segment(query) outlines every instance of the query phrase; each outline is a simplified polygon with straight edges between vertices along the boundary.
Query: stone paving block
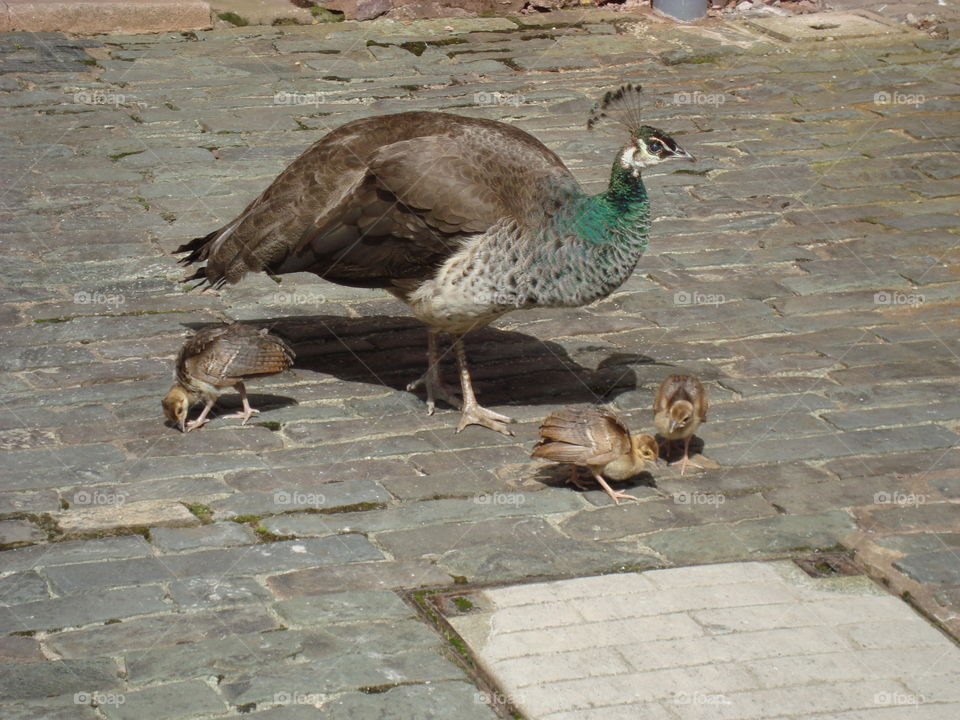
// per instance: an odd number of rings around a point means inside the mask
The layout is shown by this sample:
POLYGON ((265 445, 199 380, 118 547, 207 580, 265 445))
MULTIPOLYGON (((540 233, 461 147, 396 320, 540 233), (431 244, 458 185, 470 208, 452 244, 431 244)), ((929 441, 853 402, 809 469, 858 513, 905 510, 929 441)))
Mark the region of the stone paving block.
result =
POLYGON ((224 547, 254 544, 257 540, 255 533, 247 526, 232 522, 223 522, 188 528, 163 528, 151 529, 150 535, 152 543, 162 550, 169 552, 175 552, 212 547, 224 547))
POLYGON ((0 520, 0 547, 7 548, 40 542, 47 540, 47 533, 35 523, 24 519, 12 519, 10 520, 0 520))
POLYGON ((57 598, 26 603, 10 608, 0 608, 0 627, 5 632, 21 632, 31 630, 50 630, 69 627, 79 627, 97 622, 159 612, 169 609, 164 600, 161 586, 139 586, 122 590, 109 590, 79 594, 64 598, 57 598))
POLYGON ((64 512, 58 513, 56 517, 57 523, 61 530, 68 535, 82 535, 117 529, 150 526, 186 526, 199 524, 199 520, 181 503, 168 500, 152 500, 128 503, 119 503, 85 507, 75 506, 64 512))
POLYGON ((266 492, 275 490, 317 486, 333 482, 374 479, 378 481, 394 478, 417 477, 412 467, 401 461, 391 460, 368 460, 339 464, 333 463, 300 467, 277 468, 273 467, 232 472, 225 475, 226 483, 237 490, 244 492, 266 492))
POLYGON ((584 510, 563 521, 560 526, 563 531, 572 537, 583 540, 606 540, 647 533, 657 530, 776 515, 774 508, 757 494, 728 498, 720 493, 702 494, 682 490, 675 493, 672 499, 667 500, 609 506, 598 510, 584 510))
POLYGON ((280 599, 348 590, 369 590, 447 585, 453 582, 453 576, 429 560, 402 560, 386 562, 362 563, 322 568, 314 568, 272 576, 267 579, 268 586, 280 599))
POLYGON ((295 656, 301 649, 301 638, 295 633, 283 631, 249 634, 232 634, 209 640, 179 644, 167 647, 128 651, 124 657, 128 683, 135 686, 174 680, 200 679, 214 675, 239 672, 253 666, 264 665, 295 656))
POLYGON ((399 686, 382 693, 345 694, 329 701, 323 705, 323 713, 332 720, 373 720, 387 716, 395 720, 421 720, 446 717, 452 708, 456 708, 457 717, 466 720, 493 720, 497 717, 493 710, 483 702, 483 695, 472 685, 465 682, 442 681, 423 684, 399 686))
POLYGON ((216 519, 250 515, 285 513, 306 510, 313 512, 320 511, 335 511, 358 507, 383 505, 391 499, 388 493, 371 479, 328 483, 319 488, 279 488, 269 493, 246 492, 234 494, 227 498, 210 503, 216 519))
POLYGON ((566 512, 582 508, 582 502, 572 493, 522 493, 514 491, 500 493, 480 494, 468 499, 443 499, 418 502, 405 507, 327 515, 300 514, 286 515, 266 520, 262 524, 272 531, 282 535, 310 536, 344 532, 372 533, 455 522, 473 522, 501 517, 540 515, 566 512))
POLYGON ((252 578, 236 577, 223 577, 218 573, 212 577, 192 577, 170 583, 168 587, 171 596, 178 606, 184 609, 225 607, 263 602, 271 598, 269 591, 252 578))
POLYGON ((192 680, 187 682, 171 683, 124 694, 125 701, 121 704, 107 705, 103 709, 109 720, 170 720, 195 717, 205 714, 220 714, 228 708, 221 697, 205 683, 199 680, 192 680))
POLYGON ((345 534, 328 538, 282 541, 235 548, 196 551, 192 553, 166 556, 163 560, 163 566, 175 577, 183 579, 208 576, 212 573, 222 572, 224 567, 239 575, 250 575, 302 568, 382 559, 382 554, 363 536, 356 534, 345 534))
POLYGON ((137 558, 135 559, 75 564, 44 568, 41 572, 57 593, 63 596, 98 588, 155 584, 175 579, 173 575, 159 558, 137 558))
POLYGON ((391 591, 362 590, 339 593, 331 593, 315 596, 305 596, 279 602, 274 607, 277 613, 292 626, 313 626, 332 623, 348 623, 364 620, 402 619, 415 617, 415 612, 391 591))
POLYGON ((0 579, 0 606, 4 605, 8 606, 48 599, 50 595, 45 581, 35 572, 15 572, 0 579))
POLYGON ((188 614, 175 614, 136 619, 52 635, 47 638, 48 644, 64 657, 109 656, 121 655, 133 650, 146 650, 186 643, 212 639, 228 635, 250 633, 271 630, 278 627, 278 622, 263 608, 233 608, 226 610, 188 614))
POLYGON ((59 542, 55 544, 17 549, 3 552, 2 558, 6 570, 30 570, 36 567, 44 567, 90 561, 136 557, 143 557, 151 554, 150 545, 141 536, 135 535, 122 536, 80 541, 59 542))
POLYGON ((91 659, 34 662, 6 664, 0 680, 0 700, 24 699, 94 691, 106 692, 119 688, 122 684, 119 675, 119 669, 113 660, 105 658, 91 659))
POLYGON ((17 663, 46 660, 38 641, 35 637, 13 636, 8 636, 0 639, 0 663, 17 663))

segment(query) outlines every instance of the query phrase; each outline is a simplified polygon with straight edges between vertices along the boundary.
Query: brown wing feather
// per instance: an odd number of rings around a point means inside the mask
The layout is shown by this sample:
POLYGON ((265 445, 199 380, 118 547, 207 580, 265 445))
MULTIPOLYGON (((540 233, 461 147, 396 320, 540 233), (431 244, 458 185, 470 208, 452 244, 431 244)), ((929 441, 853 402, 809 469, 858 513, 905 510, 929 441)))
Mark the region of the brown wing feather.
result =
POLYGON ((698 379, 690 375, 675 374, 664 379, 658 389, 654 403, 654 413, 666 411, 677 401, 686 400, 696 407, 701 400, 705 401, 705 393, 702 385, 698 379))
POLYGON ((246 377, 273 374, 284 371, 292 365, 295 355, 293 351, 282 339, 251 326, 236 323, 232 325, 203 329, 187 342, 178 358, 178 376, 182 370, 195 378, 216 386, 232 385, 246 377))
POLYGON ((363 286, 388 287, 392 280, 424 277, 460 246, 465 236, 484 231, 505 216, 537 222, 550 207, 550 192, 564 194, 580 188, 560 159, 532 136, 508 124, 441 113, 411 112, 363 119, 348 123, 325 136, 295 160, 241 215, 217 231, 179 247, 178 252, 187 252, 184 264, 206 261, 193 277, 215 284, 238 281, 246 272, 266 269, 280 273, 308 270, 333 281, 363 286))
POLYGON ((540 440, 534 448, 533 455, 556 461, 588 465, 603 465, 630 451, 630 434, 624 423, 613 413, 602 408, 591 407, 583 408, 568 407, 551 413, 540 426, 540 440))

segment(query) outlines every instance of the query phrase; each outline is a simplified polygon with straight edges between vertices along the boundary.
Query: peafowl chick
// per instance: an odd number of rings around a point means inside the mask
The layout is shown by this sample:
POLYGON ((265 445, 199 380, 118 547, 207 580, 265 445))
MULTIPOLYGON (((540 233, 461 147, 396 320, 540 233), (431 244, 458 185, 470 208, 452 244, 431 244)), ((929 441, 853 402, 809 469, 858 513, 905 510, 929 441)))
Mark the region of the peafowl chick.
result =
POLYGON ((204 263, 187 279, 215 287, 237 282, 249 272, 287 273, 310 272, 325 280, 349 286, 384 289, 406 303, 428 329, 428 368, 424 378, 429 414, 438 398, 462 410, 457 432, 473 423, 510 435, 511 418, 479 406, 473 388, 462 336, 513 310, 540 307, 580 307, 607 296, 629 278, 648 243, 650 208, 641 170, 672 158, 694 159, 666 133, 639 121, 637 87, 628 85, 606 95, 591 120, 620 119, 629 133, 613 161, 608 189, 589 196, 557 155, 529 134, 507 123, 437 112, 406 112, 354 120, 328 133, 297 158, 240 215, 213 232, 178 247, 184 265, 204 263), (439 372, 438 334, 450 335, 458 367, 462 401, 442 382, 439 372))
POLYGON ((646 434, 632 436, 624 422, 614 413, 606 409, 594 407, 579 408, 569 407, 551 413, 545 418, 539 429, 540 438, 531 456, 573 465, 570 482, 580 488, 585 489, 577 477, 577 466, 586 466, 606 493, 619 505, 619 499, 638 499, 624 492, 613 490, 603 476, 619 481, 629 479, 642 471, 646 462, 656 462, 660 451, 654 437, 646 434))
POLYGON ((655 425, 660 435, 666 439, 668 457, 674 440, 684 440, 684 451, 681 463, 681 475, 683 475, 688 464, 698 468, 703 467, 690 461, 688 452, 690 441, 700 424, 706 421, 708 405, 705 389, 698 379, 689 375, 672 375, 664 379, 657 391, 654 403, 654 413, 655 425))
POLYGON ((193 335, 180 350, 176 359, 176 381, 161 402, 167 421, 178 426, 181 432, 188 432, 209 422, 207 416, 219 396, 229 387, 236 388, 242 400, 243 410, 224 418, 242 418, 242 426, 258 411, 250 406, 243 380, 251 377, 276 374, 291 367, 295 356, 293 350, 279 337, 269 334, 266 328, 261 329, 238 323, 204 328, 193 335), (187 421, 189 407, 203 399, 206 404, 199 417, 192 421, 187 421))

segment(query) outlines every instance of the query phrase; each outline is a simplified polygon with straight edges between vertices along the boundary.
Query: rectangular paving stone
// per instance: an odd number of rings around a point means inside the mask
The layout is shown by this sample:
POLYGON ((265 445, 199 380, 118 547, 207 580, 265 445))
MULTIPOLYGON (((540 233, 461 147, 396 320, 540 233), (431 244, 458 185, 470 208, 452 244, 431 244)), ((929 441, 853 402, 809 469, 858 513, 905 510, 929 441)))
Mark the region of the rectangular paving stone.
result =
POLYGON ((411 588, 452 584, 454 577, 428 560, 401 560, 384 562, 362 563, 309 569, 270 576, 267 580, 268 587, 280 598, 288 598, 349 590, 373 590, 399 588, 411 588))
POLYGON ((275 629, 279 624, 264 608, 232 608, 227 610, 186 614, 168 614, 125 621, 87 629, 54 634, 48 637, 45 641, 64 657, 109 656, 121 655, 133 650, 145 650, 191 642, 214 639, 228 635, 250 633, 275 629))
POLYGON ((201 716, 205 714, 218 714, 226 711, 227 706, 223 699, 203 681, 193 680, 185 682, 168 684, 133 692, 123 692, 124 700, 123 704, 107 705, 102 708, 106 716, 112 720, 177 720, 201 716))
POLYGON ((413 618, 417 614, 393 592, 372 590, 359 590, 346 592, 294 598, 276 603, 273 608, 291 626, 313 626, 334 623, 348 623, 362 621, 413 618))
POLYGON ((185 554, 164 557, 163 565, 174 577, 186 579, 192 577, 205 576, 215 572, 242 575, 251 575, 318 566, 379 560, 383 558, 383 554, 361 535, 351 533, 327 538, 282 541, 237 548, 199 551, 185 554))
POLYGON ((106 692, 118 688, 122 685, 119 675, 119 669, 112 659, 102 658, 98 659, 64 660, 5 664, 0 675, 0 700, 26 699, 91 691, 106 692))
POLYGON ((0 663, 17 663, 46 660, 38 640, 34 637, 16 636, 0 637, 0 663))
POLYGON ((163 600, 163 590, 158 586, 141 586, 122 590, 114 590, 80 594, 65 598, 57 598, 18 605, 13 608, 0 609, 0 626, 3 632, 18 632, 32 630, 48 630, 67 627, 78 627, 96 622, 158 612, 169 608, 163 600))
POLYGON ((5 551, 2 556, 4 568, 8 570, 29 570, 34 568, 100 560, 148 556, 152 554, 151 546, 140 535, 126 535, 114 537, 76 541, 70 541, 5 551))
POLYGON ((9 606, 42 600, 49 599, 50 595, 45 581, 35 572, 16 572, 0 578, 0 606, 9 606))
POLYGON ((227 484, 242 492, 265 492, 280 489, 289 489, 321 485, 333 482, 373 479, 379 481, 391 478, 416 477, 416 471, 403 461, 374 459, 340 464, 332 463, 317 466, 274 468, 261 468, 229 473, 224 477, 227 484))
POLYGON ((299 487, 279 488, 271 492, 250 492, 236 493, 227 498, 210 503, 216 519, 248 515, 287 513, 300 510, 327 511, 366 505, 383 505, 391 500, 390 495, 372 480, 353 480, 327 483, 320 487, 305 488, 299 487))
POLYGON ((191 577, 173 582, 168 585, 170 595, 180 608, 189 610, 201 608, 210 608, 229 607, 262 602, 271 599, 270 592, 251 577, 224 577, 219 572, 211 576, 191 577))

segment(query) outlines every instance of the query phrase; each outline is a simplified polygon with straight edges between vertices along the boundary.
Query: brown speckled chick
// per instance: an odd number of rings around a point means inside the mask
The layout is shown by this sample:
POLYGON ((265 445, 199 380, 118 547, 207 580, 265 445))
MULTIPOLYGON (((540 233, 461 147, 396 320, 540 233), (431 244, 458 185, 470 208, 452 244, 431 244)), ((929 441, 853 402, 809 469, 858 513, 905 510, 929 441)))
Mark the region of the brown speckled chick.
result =
POLYGON ((672 375, 664 379, 659 387, 654 402, 655 425, 660 435, 666 439, 668 454, 674 440, 684 440, 684 453, 681 461, 681 476, 688 464, 697 467, 702 467, 690 461, 688 453, 690 441, 700 424, 706 421, 708 405, 705 389, 698 379, 690 375, 672 375))
POLYGON ((243 411, 223 417, 230 418, 242 418, 244 424, 259 411, 250 407, 243 379, 279 373, 292 366, 295 355, 291 348, 281 339, 262 329, 238 323, 204 328, 191 337, 180 350, 176 360, 176 381, 162 401, 165 417, 169 422, 177 425, 183 433, 208 423, 207 415, 219 396, 229 387, 235 387, 240 394, 243 405, 243 411), (201 400, 207 401, 198 419, 187 422, 188 408, 201 400))
POLYGON ((604 479, 603 474, 613 480, 626 480, 638 474, 647 462, 655 462, 658 456, 658 447, 654 438, 646 434, 631 436, 629 429, 615 413, 599 407, 568 407, 552 413, 546 417, 539 428, 540 438, 531 456, 574 465, 570 482, 583 489, 577 478, 577 466, 586 466, 607 494, 619 505, 619 499, 638 499, 621 491, 614 491, 604 479))

